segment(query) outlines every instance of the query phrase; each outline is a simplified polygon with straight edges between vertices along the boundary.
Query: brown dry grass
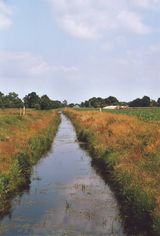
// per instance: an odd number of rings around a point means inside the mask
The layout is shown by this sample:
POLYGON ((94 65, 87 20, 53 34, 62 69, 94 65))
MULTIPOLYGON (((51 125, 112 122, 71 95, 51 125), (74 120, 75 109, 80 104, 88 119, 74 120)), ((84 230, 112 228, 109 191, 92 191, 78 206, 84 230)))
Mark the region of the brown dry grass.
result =
POLYGON ((78 133, 88 131, 90 138, 90 143, 98 157, 102 157, 102 154, 107 153, 109 154, 105 156, 105 162, 112 167, 113 172, 117 179, 123 186, 125 191, 130 191, 133 195, 133 190, 138 192, 145 193, 146 199, 142 199, 144 205, 146 200, 146 208, 149 201, 151 200, 155 204, 151 214, 155 220, 155 227, 159 227, 158 230, 160 230, 160 225, 156 225, 160 218, 160 127, 158 122, 146 122, 138 119, 138 118, 125 115, 106 113, 70 110, 65 112, 67 112, 77 128, 78 133))
POLYGON ((30 138, 36 135, 49 125, 53 120, 56 115, 56 113, 51 111, 42 111, 28 110, 26 116, 21 117, 19 114, 19 110, 17 109, 7 109, 3 110, 0 110, 0 173, 8 173, 12 164, 12 158, 17 154, 23 150, 30 138))

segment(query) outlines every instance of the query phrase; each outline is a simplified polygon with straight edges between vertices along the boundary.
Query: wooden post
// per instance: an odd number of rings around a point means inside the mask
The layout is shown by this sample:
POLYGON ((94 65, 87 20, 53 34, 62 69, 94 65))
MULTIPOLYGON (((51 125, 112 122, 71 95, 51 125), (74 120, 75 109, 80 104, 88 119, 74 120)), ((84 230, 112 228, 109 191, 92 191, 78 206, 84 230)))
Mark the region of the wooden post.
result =
POLYGON ((26 115, 26 109, 24 105, 23 110, 23 116, 26 115))

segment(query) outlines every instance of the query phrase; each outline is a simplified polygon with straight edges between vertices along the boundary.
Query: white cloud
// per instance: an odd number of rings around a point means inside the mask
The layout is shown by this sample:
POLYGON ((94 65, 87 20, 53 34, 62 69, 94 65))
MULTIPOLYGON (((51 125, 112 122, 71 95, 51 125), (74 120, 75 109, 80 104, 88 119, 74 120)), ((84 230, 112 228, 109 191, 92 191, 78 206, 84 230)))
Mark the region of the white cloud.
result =
POLYGON ((11 15, 12 15, 12 11, 11 7, 7 4, 6 4, 4 0, 0 0, 0 30, 8 29, 12 24, 11 15))
POLYGON ((51 76, 56 73, 68 73, 77 72, 78 68, 74 66, 61 65, 57 65, 49 63, 48 61, 41 57, 28 52, 8 52, 4 51, 6 52, 0 52, 0 69, 1 67, 0 73, 1 77, 14 77, 18 78, 31 77, 39 76, 37 77, 51 76))
POLYGON ((135 5, 139 7, 146 8, 147 9, 148 7, 148 9, 152 8, 152 9, 158 6, 159 8, 160 4, 160 1, 158 0, 129 0, 131 1, 133 5, 135 5))
POLYGON ((139 16, 134 13, 127 11, 122 11, 118 16, 119 24, 124 28, 129 31, 140 34, 145 34, 150 32, 150 29, 148 27, 143 24, 139 16))
MULTIPOLYGON (((75 37, 87 39, 94 39, 104 36, 105 32, 112 31, 120 32, 121 31, 126 32, 130 32, 138 34, 145 34, 151 32, 148 26, 144 24, 142 15, 131 8, 129 2, 122 0, 114 0, 110 1, 102 0, 96 1, 98 0, 69 0, 71 1, 65 0, 48 0, 52 7, 58 23, 64 30, 70 34, 75 37)), ((151 0, 143 0, 143 5, 151 2, 151 0)), ((136 5, 140 7, 140 1, 136 0, 136 5)), ((134 0, 130 0, 131 5, 133 5, 134 0)), ((156 0, 152 0, 152 2, 156 2, 156 0)))
POLYGON ((72 35, 76 37, 89 39, 96 38, 97 38, 97 33, 95 29, 93 28, 95 27, 89 27, 89 26, 84 23, 86 22, 82 22, 77 19, 77 20, 71 16, 67 15, 62 19, 61 23, 63 28, 72 35))

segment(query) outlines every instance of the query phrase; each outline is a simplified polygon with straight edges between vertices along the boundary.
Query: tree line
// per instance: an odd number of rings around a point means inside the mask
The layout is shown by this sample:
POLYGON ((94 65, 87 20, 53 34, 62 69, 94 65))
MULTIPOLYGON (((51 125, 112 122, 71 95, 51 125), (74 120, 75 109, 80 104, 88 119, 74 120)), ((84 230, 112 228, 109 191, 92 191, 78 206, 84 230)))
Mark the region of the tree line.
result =
POLYGON ((46 95, 41 96, 41 97, 36 94, 36 92, 32 92, 25 96, 23 99, 19 98, 19 96, 18 94, 14 92, 10 92, 10 93, 6 95, 1 92, 0 93, 0 108, 21 108, 25 106, 27 108, 33 108, 43 110, 53 109, 60 108, 66 106, 66 101, 61 102, 57 100, 52 100, 46 95))
POLYGON ((156 101, 147 96, 143 96, 142 98, 137 98, 129 102, 123 102, 119 101, 116 97, 112 96, 110 96, 106 98, 97 97, 93 97, 88 100, 85 101, 80 104, 81 107, 89 107, 98 108, 102 108, 106 106, 114 105, 121 106, 138 107, 160 107, 160 98, 156 99, 158 100, 156 101))
POLYGON ((6 95, 1 92, 0 93, 0 108, 21 108, 24 106, 27 108, 33 108, 43 110, 53 109, 60 108, 68 106, 71 107, 78 105, 83 108, 83 107, 90 108, 88 107, 98 108, 102 108, 106 106, 115 105, 120 106, 141 107, 160 107, 160 98, 156 99, 158 100, 156 101, 147 96, 143 96, 142 98, 137 98, 129 102, 125 102, 119 101, 116 97, 112 96, 110 96, 106 98, 97 97, 93 97, 88 100, 85 101, 80 104, 76 104, 72 103, 68 105, 67 105, 67 101, 65 100, 62 102, 57 100, 53 100, 51 99, 46 95, 40 96, 35 93, 37 92, 32 92, 25 96, 23 99, 19 98, 18 94, 14 92, 10 92, 10 93, 6 95))

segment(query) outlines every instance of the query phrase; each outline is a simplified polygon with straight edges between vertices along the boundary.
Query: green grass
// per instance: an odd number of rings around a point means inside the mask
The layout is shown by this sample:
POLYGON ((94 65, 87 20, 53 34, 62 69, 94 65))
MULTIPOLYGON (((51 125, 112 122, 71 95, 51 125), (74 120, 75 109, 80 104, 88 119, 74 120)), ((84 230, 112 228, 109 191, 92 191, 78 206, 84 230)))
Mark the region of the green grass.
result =
MULTIPOLYGON (((135 116, 143 120, 148 121, 160 121, 160 109, 159 107, 157 107, 152 108, 129 108, 125 110, 121 109, 123 110, 113 110, 105 109, 107 110, 102 109, 102 112, 107 112, 115 114, 122 114, 131 116, 135 116)), ((99 112, 100 110, 101 109, 87 108, 83 108, 81 109, 77 109, 75 110, 82 111, 95 111, 99 112)))
POLYGON ((160 121, 160 108, 128 108, 130 109, 122 110, 103 110, 103 112, 110 112, 116 114, 123 114, 131 116, 135 116, 143 120, 148 121, 160 121))
POLYGON ((16 114, 10 114, 10 111, 6 111, 6 114, 0 113, 0 119, 1 131, 3 131, 3 138, 1 137, 0 141, 1 149, 3 148, 3 152, 1 151, 0 161, 1 165, 0 180, 0 216, 1 216, 8 212, 10 208, 10 199, 22 190, 28 186, 29 186, 32 167, 49 149, 52 143, 57 130, 58 126, 60 122, 60 118, 58 114, 52 111, 48 112, 38 112, 32 111, 25 117, 21 117, 16 114), (10 135, 12 139, 12 135, 14 134, 14 145, 21 146, 14 154, 12 150, 9 150, 10 143, 10 139, 4 139, 5 135, 10 135), (25 134, 24 135, 23 145, 21 144, 22 138, 21 134, 25 134), (1 167, 5 164, 5 169, 1 167), (3 147, 4 145, 8 148, 5 149, 3 147), (31 134, 27 137, 28 132, 31 134), (14 128, 14 132, 10 131, 14 128))

